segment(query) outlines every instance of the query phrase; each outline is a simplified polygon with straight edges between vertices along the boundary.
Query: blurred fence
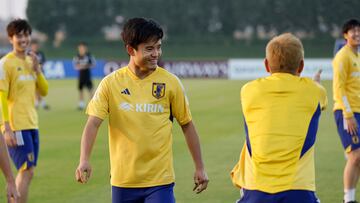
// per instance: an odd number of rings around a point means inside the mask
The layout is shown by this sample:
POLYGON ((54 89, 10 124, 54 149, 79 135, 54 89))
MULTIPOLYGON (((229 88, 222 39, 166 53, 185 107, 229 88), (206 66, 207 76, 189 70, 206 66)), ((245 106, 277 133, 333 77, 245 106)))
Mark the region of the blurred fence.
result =
MULTIPOLYGON (((161 66, 181 78, 212 78, 235 79, 248 80, 266 76, 268 75, 265 69, 263 59, 228 59, 230 60, 216 61, 166 61, 161 64, 161 66)), ((58 79, 73 78, 77 77, 77 71, 73 68, 72 61, 67 59, 63 60, 51 60, 46 62, 43 67, 45 76, 50 79, 58 79)), ((312 77, 319 69, 323 69, 322 79, 328 80, 332 80, 332 72, 331 59, 325 58, 320 58, 316 59, 305 59, 305 67, 302 76, 307 77, 312 77)), ((97 60, 96 66, 92 70, 93 77, 97 78, 101 78, 118 69, 127 65, 128 61, 117 61, 97 60)))

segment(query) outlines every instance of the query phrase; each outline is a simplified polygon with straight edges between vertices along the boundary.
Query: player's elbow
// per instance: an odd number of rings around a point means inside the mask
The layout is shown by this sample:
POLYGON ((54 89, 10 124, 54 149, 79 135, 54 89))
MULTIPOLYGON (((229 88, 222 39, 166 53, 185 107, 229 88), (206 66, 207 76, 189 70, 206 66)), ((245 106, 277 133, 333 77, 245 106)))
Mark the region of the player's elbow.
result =
POLYGON ((47 96, 48 94, 48 87, 43 87, 45 88, 40 88, 39 90, 39 94, 42 96, 47 96))

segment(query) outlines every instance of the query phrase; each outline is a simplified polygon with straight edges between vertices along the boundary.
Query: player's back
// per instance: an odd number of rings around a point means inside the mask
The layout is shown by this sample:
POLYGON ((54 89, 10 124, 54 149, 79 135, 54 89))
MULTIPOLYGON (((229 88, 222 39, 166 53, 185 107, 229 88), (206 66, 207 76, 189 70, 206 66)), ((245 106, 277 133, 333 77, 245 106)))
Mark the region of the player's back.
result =
POLYGON ((248 155, 243 155, 244 160, 239 162, 241 166, 243 182, 239 182, 235 183, 247 189, 255 189, 271 193, 292 189, 298 189, 315 190, 314 178, 313 147, 315 140, 321 108, 326 105, 326 94, 324 89, 310 79, 298 77, 287 73, 274 73, 271 76, 253 81, 247 84, 242 88, 241 95, 242 108, 245 120, 246 134, 246 151, 242 151, 248 155))

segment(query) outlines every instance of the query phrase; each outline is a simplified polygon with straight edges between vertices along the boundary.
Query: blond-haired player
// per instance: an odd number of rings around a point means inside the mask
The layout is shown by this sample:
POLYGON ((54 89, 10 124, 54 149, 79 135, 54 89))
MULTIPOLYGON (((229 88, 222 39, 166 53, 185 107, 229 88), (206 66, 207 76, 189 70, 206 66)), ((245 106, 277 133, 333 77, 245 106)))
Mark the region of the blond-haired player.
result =
MULTIPOLYGON (((299 77, 304 67, 304 53, 303 46, 300 40, 289 32, 273 38, 267 45, 266 52, 265 67, 270 76, 252 81, 244 85, 241 90, 241 100, 245 126, 246 139, 241 152, 239 161, 231 173, 233 184, 240 188, 243 194, 238 203, 314 203, 318 202, 315 191, 314 147, 320 114, 327 104, 326 90, 319 84, 308 78, 299 77)), ((316 79, 319 80, 319 74, 316 79)))

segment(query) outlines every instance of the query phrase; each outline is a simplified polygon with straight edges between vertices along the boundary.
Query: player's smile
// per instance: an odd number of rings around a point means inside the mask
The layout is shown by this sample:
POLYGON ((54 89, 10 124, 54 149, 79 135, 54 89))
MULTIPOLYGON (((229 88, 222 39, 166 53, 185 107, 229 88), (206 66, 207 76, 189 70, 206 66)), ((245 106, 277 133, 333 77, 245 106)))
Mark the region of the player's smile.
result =
POLYGON ((30 41, 30 37, 28 33, 24 33, 23 31, 15 35, 11 38, 11 42, 13 43, 14 47, 17 51, 23 52, 24 51, 29 47, 30 41))

